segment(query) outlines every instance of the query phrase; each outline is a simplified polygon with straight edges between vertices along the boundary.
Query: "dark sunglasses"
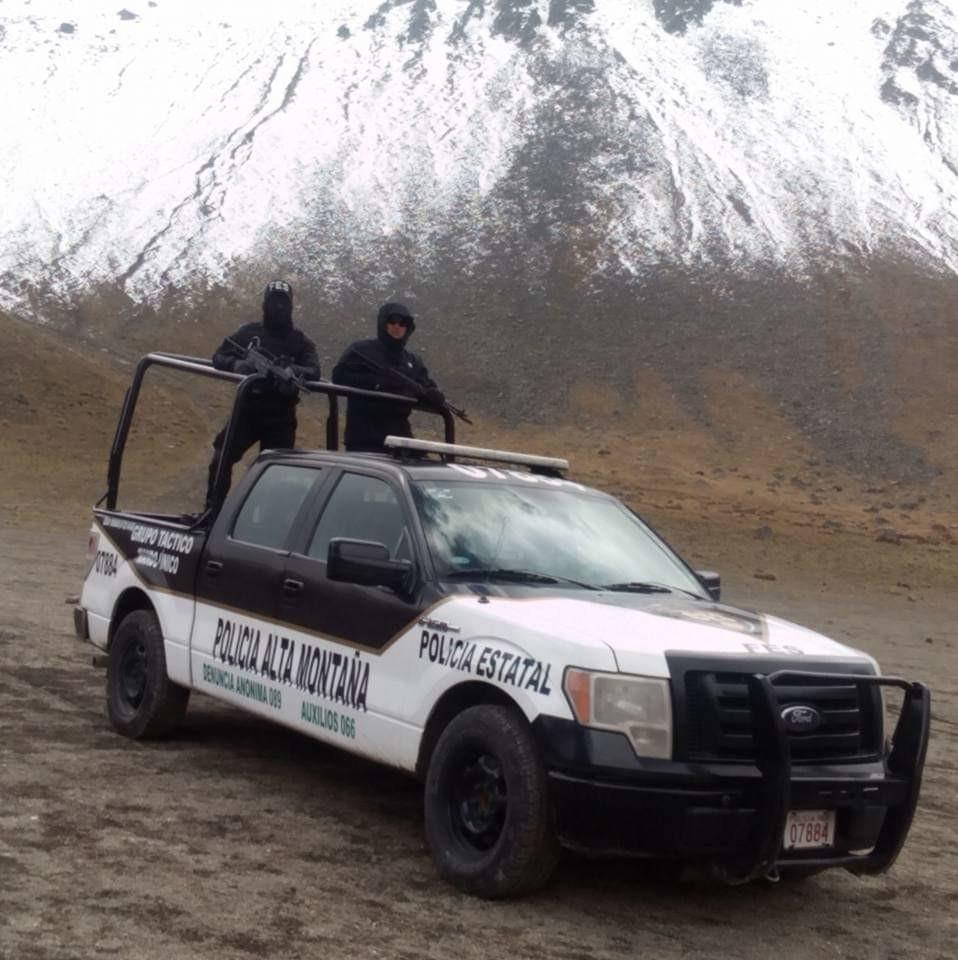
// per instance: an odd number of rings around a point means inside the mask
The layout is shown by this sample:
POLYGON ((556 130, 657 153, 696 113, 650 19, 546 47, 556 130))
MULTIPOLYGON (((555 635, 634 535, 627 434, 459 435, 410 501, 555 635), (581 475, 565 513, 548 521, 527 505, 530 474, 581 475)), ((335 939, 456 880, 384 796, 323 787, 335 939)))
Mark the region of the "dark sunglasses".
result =
POLYGON ((408 318, 397 316, 392 316, 387 319, 387 324, 392 325, 399 325, 406 328, 410 328, 410 321, 408 318))

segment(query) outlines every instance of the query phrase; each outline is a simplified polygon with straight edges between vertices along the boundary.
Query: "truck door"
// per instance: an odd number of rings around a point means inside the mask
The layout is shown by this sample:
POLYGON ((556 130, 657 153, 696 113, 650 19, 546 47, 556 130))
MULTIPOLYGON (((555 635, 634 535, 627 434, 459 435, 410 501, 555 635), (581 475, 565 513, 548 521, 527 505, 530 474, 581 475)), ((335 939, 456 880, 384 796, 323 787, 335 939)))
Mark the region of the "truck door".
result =
POLYGON ((365 540, 386 544, 393 559, 418 560, 407 509, 400 491, 384 478, 349 470, 340 475, 311 533, 304 541, 304 552, 292 552, 286 562, 283 593, 280 602, 280 619, 331 639, 380 650, 399 632, 418 617, 429 601, 422 594, 407 600, 385 587, 374 587, 331 581, 326 576, 329 541, 336 537, 365 540))
POLYGON ((238 624, 267 631, 275 626, 289 542, 296 531, 296 522, 311 494, 324 479, 326 472, 320 466, 269 463, 260 471, 252 472, 236 494, 241 506, 231 511, 232 497, 227 502, 225 510, 214 526, 197 577, 197 610, 191 642, 194 682, 200 676, 203 662, 223 653, 222 644, 216 641, 238 624))

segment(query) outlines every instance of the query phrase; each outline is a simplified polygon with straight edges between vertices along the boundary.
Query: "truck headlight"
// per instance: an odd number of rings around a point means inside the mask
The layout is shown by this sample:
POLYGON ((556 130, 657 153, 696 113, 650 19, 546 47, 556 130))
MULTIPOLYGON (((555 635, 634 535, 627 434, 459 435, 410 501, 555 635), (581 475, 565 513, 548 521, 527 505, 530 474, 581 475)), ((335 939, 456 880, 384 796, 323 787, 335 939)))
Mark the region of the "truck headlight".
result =
POLYGON ((579 724, 594 728, 625 732, 638 756, 670 759, 672 754, 672 714, 670 689, 668 680, 618 674, 600 673, 573 668, 567 668, 563 682, 564 691, 579 724))

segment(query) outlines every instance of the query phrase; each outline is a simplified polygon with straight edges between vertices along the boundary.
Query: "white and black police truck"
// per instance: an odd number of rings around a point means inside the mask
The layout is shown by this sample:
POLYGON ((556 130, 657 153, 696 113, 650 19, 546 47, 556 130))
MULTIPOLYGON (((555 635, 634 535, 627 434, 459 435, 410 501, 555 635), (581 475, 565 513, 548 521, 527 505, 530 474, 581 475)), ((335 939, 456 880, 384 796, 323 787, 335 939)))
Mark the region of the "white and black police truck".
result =
MULTIPOLYGON (((118 425, 104 507, 94 509, 88 571, 76 617, 77 634, 105 652, 108 715, 117 732, 136 739, 168 734, 183 716, 191 690, 207 694, 322 741, 423 778, 426 837, 440 875, 460 888, 487 898, 521 894, 546 882, 563 846, 597 854, 652 856, 710 865, 729 881, 808 875, 832 866, 872 874, 889 868, 902 847, 915 812, 928 737, 929 693, 924 685, 882 675, 873 657, 792 623, 720 604, 718 576, 694 571, 620 500, 570 479, 565 461, 398 438, 388 440, 390 455, 290 450, 262 453, 220 506, 197 518, 117 509, 120 460, 143 374, 152 363, 238 380, 197 360, 154 354, 141 361, 118 425), (892 689, 901 705, 894 730, 886 729, 886 695, 892 689)), ((329 445, 335 447, 338 399, 356 391, 319 381, 308 387, 330 397, 329 445)))

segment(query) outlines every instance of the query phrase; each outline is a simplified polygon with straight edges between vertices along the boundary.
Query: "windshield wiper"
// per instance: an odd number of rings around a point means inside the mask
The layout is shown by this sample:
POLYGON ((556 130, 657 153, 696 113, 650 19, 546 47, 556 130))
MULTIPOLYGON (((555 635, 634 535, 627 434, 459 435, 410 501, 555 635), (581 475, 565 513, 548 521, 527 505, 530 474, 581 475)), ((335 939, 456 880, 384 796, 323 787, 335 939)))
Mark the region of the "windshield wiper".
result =
POLYGON ((660 583, 650 582, 631 581, 627 582, 608 584, 602 585, 601 589, 610 591, 644 593, 670 593, 674 592, 672 588, 660 583))
POLYGON ((497 579, 508 580, 519 583, 536 583, 547 584, 568 583, 585 589, 596 590, 600 588, 590 584, 561 576, 507 568, 487 568, 476 567, 451 571, 443 575, 442 579, 497 579))
POLYGON ((599 589, 615 592, 629 592, 651 594, 680 592, 696 600, 702 601, 708 599, 702 595, 687 589, 655 582, 633 581, 627 582, 603 585, 599 589))

